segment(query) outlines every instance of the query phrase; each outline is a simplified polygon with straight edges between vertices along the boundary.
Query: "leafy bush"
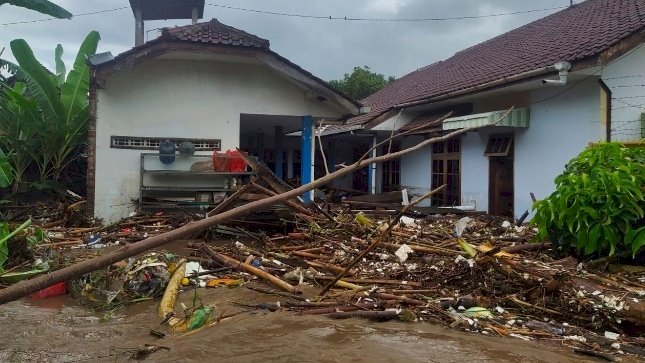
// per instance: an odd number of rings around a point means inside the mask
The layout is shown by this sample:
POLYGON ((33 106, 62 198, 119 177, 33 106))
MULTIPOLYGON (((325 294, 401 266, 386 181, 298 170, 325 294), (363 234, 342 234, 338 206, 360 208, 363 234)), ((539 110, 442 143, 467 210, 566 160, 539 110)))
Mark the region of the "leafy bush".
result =
POLYGON ((555 179, 556 191, 547 198, 536 202, 533 207, 536 213, 532 221, 538 226, 538 239, 548 238, 556 245, 563 248, 575 247, 579 251, 587 255, 596 254, 607 254, 612 255, 616 252, 631 252, 634 257, 645 244, 645 226, 643 222, 645 203, 644 195, 645 175, 645 148, 626 148, 618 143, 604 143, 587 149, 568 163, 563 173, 555 179))

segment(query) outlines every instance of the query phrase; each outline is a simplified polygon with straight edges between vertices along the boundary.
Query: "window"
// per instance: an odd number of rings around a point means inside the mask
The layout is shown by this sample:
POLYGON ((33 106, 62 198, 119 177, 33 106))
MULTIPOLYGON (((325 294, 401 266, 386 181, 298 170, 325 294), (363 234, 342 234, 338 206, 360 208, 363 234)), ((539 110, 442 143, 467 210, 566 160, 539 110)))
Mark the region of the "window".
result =
POLYGON ((489 135, 488 142, 484 154, 486 156, 508 156, 511 150, 513 142, 513 134, 505 134, 503 135, 489 135))
POLYGON ((431 184, 433 189, 437 188, 444 184, 448 185, 443 192, 435 194, 432 198, 432 204, 438 206, 452 206, 461 204, 460 191, 460 139, 454 139, 445 142, 433 144, 432 157, 432 177, 431 184))
MULTIPOLYGON (((399 158, 382 163, 382 192, 397 191, 401 189, 400 182, 400 167, 401 163, 399 158)), ((391 152, 397 152, 401 150, 399 143, 392 143, 391 152)), ((389 145, 387 145, 382 148, 382 155, 388 154, 389 145)))
POLYGON ((217 151, 221 150, 221 140, 217 139, 199 139, 177 138, 151 137, 116 136, 111 136, 111 148, 128 149, 157 150, 162 141, 169 140, 175 143, 178 148, 180 143, 188 141, 193 143, 196 151, 217 151))

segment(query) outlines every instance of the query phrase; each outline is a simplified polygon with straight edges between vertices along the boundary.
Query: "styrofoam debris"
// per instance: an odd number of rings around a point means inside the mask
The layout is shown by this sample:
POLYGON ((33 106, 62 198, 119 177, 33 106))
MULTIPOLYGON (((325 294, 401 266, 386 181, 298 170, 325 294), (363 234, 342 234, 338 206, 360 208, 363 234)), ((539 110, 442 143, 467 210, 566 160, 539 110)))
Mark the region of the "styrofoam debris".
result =
POLYGON ((605 331, 604 334, 605 338, 613 340, 617 340, 620 335, 620 334, 609 331, 605 331))
POLYGON ((399 249, 394 253, 401 262, 405 262, 408 258, 409 254, 415 252, 406 244, 404 244, 399 247, 399 249))

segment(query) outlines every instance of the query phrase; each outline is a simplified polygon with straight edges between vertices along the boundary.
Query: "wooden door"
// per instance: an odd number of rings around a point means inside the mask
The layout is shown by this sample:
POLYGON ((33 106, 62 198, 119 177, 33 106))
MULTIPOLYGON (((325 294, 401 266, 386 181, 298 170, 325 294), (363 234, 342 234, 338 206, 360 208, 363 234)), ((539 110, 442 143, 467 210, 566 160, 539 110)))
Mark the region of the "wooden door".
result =
POLYGON ((514 186, 513 157, 509 156, 501 157, 489 157, 489 214, 492 215, 514 217, 514 186))

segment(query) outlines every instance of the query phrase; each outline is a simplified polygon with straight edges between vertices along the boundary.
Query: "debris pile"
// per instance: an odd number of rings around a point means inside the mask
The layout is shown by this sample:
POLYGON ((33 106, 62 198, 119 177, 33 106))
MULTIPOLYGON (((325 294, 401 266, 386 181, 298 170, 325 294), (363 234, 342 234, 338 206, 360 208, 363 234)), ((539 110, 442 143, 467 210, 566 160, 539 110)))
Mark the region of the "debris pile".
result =
MULTIPOLYGON (((611 259, 582 263, 572 257, 560 258, 550 252, 550 243, 531 243, 536 231, 532 226, 514 224, 502 218, 473 213, 467 215, 433 214, 411 205, 360 205, 361 211, 353 209, 351 203, 306 206, 294 199, 282 203, 293 211, 289 221, 274 221, 269 229, 244 229, 234 220, 217 225, 183 243, 190 250, 180 257, 159 249, 99 266, 90 273, 67 281, 68 289, 101 307, 113 309, 125 304, 162 296, 159 315, 170 332, 181 333, 203 328, 219 321, 225 313, 216 311, 212 302, 202 302, 198 295, 201 288, 243 287, 260 293, 274 295, 276 302, 257 304, 247 301, 235 302, 243 308, 325 315, 333 319, 360 318, 373 320, 428 321, 471 332, 564 344, 581 353, 609 359, 615 354, 626 353, 645 356, 645 269, 641 266, 618 265, 611 259), (175 307, 177 294, 193 293, 193 306, 175 307)), ((89 220, 85 226, 70 222, 74 213, 59 207, 59 214, 34 220, 40 227, 28 230, 23 238, 41 236, 31 245, 32 259, 41 262, 39 274, 65 266, 74 266, 98 255, 103 257, 121 249, 121 245, 135 247, 154 236, 164 237, 205 216, 192 213, 135 215, 111 225, 101 226, 89 220)), ((269 196, 284 193, 284 187, 261 175, 247 187, 269 196)), ((243 192, 237 192, 224 200, 211 216, 232 207, 243 192)))
POLYGON ((562 342, 582 351, 645 354, 645 341, 642 328, 645 324, 645 269, 637 268, 631 273, 606 274, 591 271, 571 258, 555 259, 542 252, 549 244, 527 243, 536 232, 530 227, 514 225, 502 219, 486 216, 459 218, 455 216, 435 216, 423 219, 403 218, 385 239, 348 271, 328 294, 299 294, 330 283, 385 230, 388 220, 377 220, 361 214, 338 213, 333 221, 306 223, 287 235, 264 236, 261 240, 215 246, 203 243, 190 244, 196 257, 239 270, 238 278, 268 282, 280 290, 260 288, 255 284, 246 286, 257 291, 277 294, 283 297, 272 306, 263 303, 257 308, 296 311, 302 314, 326 314, 333 318, 361 317, 376 320, 429 321, 484 334, 514 337, 526 340, 538 339, 562 342))

